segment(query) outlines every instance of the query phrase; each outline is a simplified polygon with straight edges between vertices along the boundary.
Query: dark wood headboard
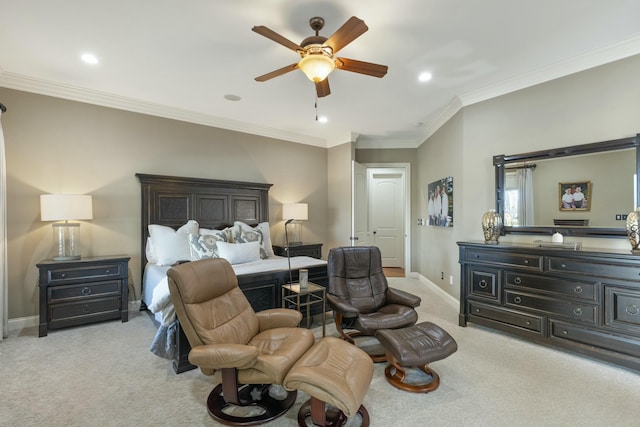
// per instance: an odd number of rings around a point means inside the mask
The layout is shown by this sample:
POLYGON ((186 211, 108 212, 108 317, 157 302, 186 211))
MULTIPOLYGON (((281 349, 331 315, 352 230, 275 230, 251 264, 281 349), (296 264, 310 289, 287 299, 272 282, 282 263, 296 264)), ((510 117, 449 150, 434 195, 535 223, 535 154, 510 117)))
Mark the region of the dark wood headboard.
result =
POLYGON ((252 226, 269 220, 268 192, 272 184, 181 177, 142 174, 138 173, 136 176, 140 182, 142 203, 141 208, 141 248, 142 274, 146 263, 145 248, 148 235, 148 224, 164 225, 177 229, 191 219, 196 220, 202 228, 221 229, 233 225, 234 221, 242 221, 252 226))

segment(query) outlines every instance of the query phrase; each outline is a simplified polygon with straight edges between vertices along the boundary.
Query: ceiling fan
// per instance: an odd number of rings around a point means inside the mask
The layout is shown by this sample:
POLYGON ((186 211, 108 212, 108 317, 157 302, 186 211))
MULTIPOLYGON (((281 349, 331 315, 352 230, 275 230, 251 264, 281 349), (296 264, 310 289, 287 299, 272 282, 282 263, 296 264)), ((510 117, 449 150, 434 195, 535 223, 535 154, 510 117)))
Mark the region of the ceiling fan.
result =
POLYGON ((301 57, 300 61, 255 78, 256 81, 263 82, 299 68, 315 83, 317 96, 322 97, 329 95, 330 91, 328 76, 335 68, 381 78, 387 73, 388 66, 339 57, 333 57, 337 52, 369 29, 363 20, 353 16, 332 35, 328 38, 319 35, 319 31, 324 27, 325 20, 320 17, 312 17, 309 22, 311 28, 315 31, 315 35, 305 38, 299 45, 278 34, 265 26, 253 26, 253 31, 286 47, 298 53, 301 57))

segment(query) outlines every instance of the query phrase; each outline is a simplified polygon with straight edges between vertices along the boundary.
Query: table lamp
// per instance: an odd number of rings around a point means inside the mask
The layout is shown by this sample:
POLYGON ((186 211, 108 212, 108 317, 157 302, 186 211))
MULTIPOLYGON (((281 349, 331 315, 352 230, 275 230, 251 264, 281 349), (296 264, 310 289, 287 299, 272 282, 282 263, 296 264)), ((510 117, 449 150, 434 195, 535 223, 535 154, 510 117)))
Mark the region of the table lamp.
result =
POLYGON ((292 203, 283 205, 283 219, 286 221, 285 226, 285 234, 286 232, 287 225, 290 225, 292 230, 291 239, 287 241, 287 247, 290 245, 297 245, 302 244, 301 225, 299 221, 308 219, 308 203, 292 203))
POLYGON ((58 261, 77 260, 81 259, 80 236, 80 223, 70 223, 69 220, 88 220, 92 219, 92 197, 88 195, 56 194, 40 195, 41 221, 65 221, 52 223, 54 235, 54 253, 53 260, 58 261))

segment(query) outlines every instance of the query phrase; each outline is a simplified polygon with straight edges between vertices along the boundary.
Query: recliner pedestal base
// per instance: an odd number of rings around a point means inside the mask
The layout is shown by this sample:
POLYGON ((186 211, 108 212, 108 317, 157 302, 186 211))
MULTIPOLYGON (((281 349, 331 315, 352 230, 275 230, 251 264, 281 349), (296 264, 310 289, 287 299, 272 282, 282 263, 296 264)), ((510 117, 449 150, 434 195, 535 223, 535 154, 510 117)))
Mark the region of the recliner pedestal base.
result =
POLYGON ((293 391, 287 392, 287 397, 282 400, 275 399, 269 395, 268 391, 269 387, 262 391, 259 399, 254 399, 251 394, 258 386, 250 385, 239 390, 238 394, 241 404, 228 403, 223 396, 223 385, 219 384, 211 392, 207 400, 207 404, 208 412, 212 418, 221 423, 227 425, 243 425, 248 426, 262 424, 272 420, 282 415, 288 411, 295 402, 297 395, 297 391, 293 391), (233 406, 240 407, 245 407, 254 406, 263 409, 264 413, 257 415, 251 415, 246 417, 227 414, 224 410, 233 406))

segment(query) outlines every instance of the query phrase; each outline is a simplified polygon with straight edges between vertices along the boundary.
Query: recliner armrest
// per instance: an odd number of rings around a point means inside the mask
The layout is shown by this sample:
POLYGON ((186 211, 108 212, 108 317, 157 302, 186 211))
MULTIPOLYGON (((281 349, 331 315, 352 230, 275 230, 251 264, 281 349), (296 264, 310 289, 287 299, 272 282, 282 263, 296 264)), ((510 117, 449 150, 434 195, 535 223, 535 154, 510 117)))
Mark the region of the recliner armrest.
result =
POLYGON ((326 297, 327 301, 332 308, 337 312, 341 314, 345 318, 352 318, 359 317, 360 311, 348 302, 332 294, 327 294, 326 297))
POLYGON ((284 327, 297 327, 302 319, 302 315, 299 311, 285 308, 275 308, 261 311, 256 313, 256 315, 259 321, 259 329, 261 332, 266 330, 284 327))
POLYGON ((215 369, 232 368, 245 369, 253 366, 259 354, 259 350, 255 347, 241 344, 210 344, 194 347, 189 353, 188 358, 191 363, 201 368, 215 369))
POLYGON ((414 308, 420 305, 421 301, 420 297, 399 289, 389 287, 387 288, 386 297, 388 304, 396 304, 414 307, 414 308))

